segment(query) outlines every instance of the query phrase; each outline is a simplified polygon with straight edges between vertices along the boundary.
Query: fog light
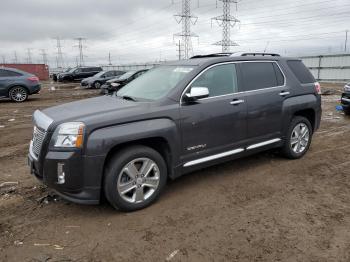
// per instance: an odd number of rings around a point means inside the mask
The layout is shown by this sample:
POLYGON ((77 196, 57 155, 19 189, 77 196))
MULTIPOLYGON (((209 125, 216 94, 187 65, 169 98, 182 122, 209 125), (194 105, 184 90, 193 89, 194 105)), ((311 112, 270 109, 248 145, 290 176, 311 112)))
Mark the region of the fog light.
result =
POLYGON ((64 164, 62 163, 58 163, 57 168, 57 184, 64 184, 65 182, 64 164))

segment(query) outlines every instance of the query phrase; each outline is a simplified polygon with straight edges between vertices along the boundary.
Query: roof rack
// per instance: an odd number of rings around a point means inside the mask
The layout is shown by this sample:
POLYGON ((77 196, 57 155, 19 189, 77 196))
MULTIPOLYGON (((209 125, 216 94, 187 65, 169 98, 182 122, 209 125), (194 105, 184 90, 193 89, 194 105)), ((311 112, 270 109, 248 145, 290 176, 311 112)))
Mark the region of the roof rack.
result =
POLYGON ((226 53, 216 53, 204 55, 196 55, 190 58, 190 59, 201 58, 219 57, 224 57, 233 55, 235 53, 231 53, 230 52, 226 53))
POLYGON ((240 55, 243 56, 275 56, 280 57, 280 55, 275 53, 244 53, 240 55))

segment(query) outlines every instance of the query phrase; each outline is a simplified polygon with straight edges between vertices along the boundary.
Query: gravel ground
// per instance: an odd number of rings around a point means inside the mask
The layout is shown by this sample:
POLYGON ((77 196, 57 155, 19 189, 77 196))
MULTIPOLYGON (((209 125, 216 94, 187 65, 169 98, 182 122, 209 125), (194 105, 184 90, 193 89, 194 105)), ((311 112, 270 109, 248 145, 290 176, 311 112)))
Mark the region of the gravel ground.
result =
POLYGON ((160 200, 149 208, 133 213, 122 213, 114 210, 107 204, 96 206, 84 206, 69 203, 53 196, 51 192, 30 175, 26 162, 26 156, 32 133, 31 114, 37 109, 98 95, 96 90, 80 90, 74 86, 44 83, 44 89, 40 95, 34 96, 26 103, 16 104, 6 100, 0 101, 0 185, 4 182, 17 182, 0 188, 0 261, 318 261, 350 261, 350 148, 348 144, 350 132, 350 118, 335 110, 339 99, 340 85, 323 85, 332 94, 323 97, 323 114, 321 128, 315 135, 310 151, 303 159, 294 161, 283 159, 273 152, 267 152, 193 173, 170 182, 160 200))

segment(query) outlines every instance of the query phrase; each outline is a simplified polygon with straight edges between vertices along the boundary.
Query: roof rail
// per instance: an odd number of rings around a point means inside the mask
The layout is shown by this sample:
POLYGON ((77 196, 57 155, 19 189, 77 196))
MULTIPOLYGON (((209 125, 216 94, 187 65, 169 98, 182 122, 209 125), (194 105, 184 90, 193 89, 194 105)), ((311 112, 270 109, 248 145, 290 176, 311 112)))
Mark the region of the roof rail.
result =
POLYGON ((230 52, 226 53, 216 53, 204 55, 196 55, 190 58, 190 59, 201 58, 219 57, 225 57, 233 55, 235 53, 231 53, 230 52))
POLYGON ((275 56, 280 57, 280 55, 275 53, 244 53, 240 55, 243 56, 275 56))

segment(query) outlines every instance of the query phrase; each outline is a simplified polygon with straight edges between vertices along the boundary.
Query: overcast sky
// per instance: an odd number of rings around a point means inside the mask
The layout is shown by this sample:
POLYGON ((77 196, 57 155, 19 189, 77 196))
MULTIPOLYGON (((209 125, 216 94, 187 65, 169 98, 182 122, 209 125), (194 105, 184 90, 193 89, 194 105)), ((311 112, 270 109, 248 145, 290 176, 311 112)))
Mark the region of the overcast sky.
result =
MULTIPOLYGON (((174 14, 181 12, 181 0, 43 0, 1 0, 0 15, 0 63, 3 58, 8 62, 14 62, 14 52, 17 51, 18 61, 23 62, 27 59, 27 48, 31 48, 32 62, 42 62, 39 49, 46 49, 50 63, 53 67, 56 59, 56 42, 53 38, 57 36, 61 37, 65 63, 71 66, 75 64, 78 51, 74 37, 86 37, 84 52, 86 64, 107 64, 110 51, 113 65, 161 60, 173 60, 177 58, 176 43, 178 39, 172 35, 181 32, 181 26, 174 20, 174 14)), ((232 29, 231 39, 239 44, 238 48, 233 46, 230 51, 260 51, 277 52, 290 55, 299 55, 327 53, 340 53, 344 51, 345 31, 350 29, 350 0, 241 0, 237 6, 232 5, 232 14, 241 22, 232 29)), ((221 47, 212 44, 222 39, 222 30, 211 18, 222 14, 222 4, 219 0, 216 7, 216 0, 192 0, 192 13, 198 16, 198 20, 191 30, 200 37, 192 39, 194 55, 221 51, 221 47)))

